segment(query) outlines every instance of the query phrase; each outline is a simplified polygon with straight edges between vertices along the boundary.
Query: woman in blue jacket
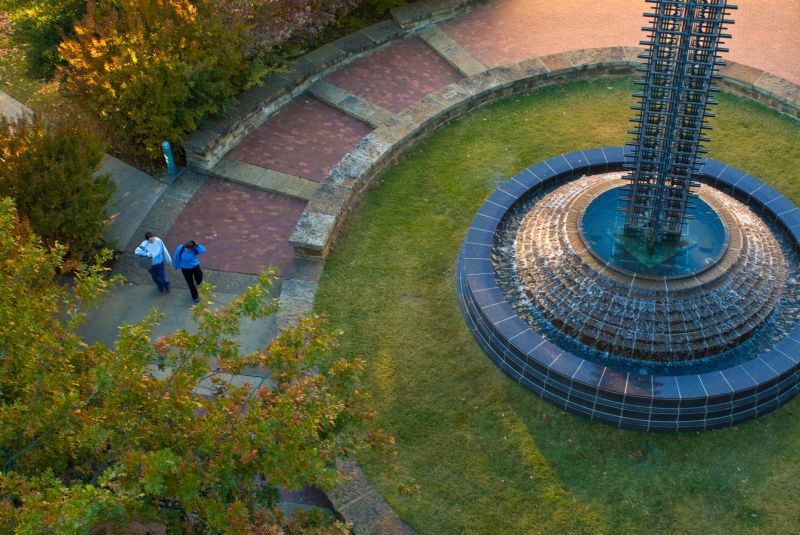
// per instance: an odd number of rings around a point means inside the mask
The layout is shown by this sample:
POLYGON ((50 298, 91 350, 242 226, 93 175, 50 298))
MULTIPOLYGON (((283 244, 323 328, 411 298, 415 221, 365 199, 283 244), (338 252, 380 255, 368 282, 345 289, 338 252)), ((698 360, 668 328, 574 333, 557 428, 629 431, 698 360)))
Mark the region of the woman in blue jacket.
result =
POLYGON ((183 244, 179 245, 173 256, 173 265, 175 269, 180 269, 188 285, 192 298, 194 302, 199 302, 199 297, 197 289, 197 285, 201 284, 203 280, 203 273, 200 267, 200 263, 198 255, 206 252, 205 247, 196 243, 193 239, 183 244))

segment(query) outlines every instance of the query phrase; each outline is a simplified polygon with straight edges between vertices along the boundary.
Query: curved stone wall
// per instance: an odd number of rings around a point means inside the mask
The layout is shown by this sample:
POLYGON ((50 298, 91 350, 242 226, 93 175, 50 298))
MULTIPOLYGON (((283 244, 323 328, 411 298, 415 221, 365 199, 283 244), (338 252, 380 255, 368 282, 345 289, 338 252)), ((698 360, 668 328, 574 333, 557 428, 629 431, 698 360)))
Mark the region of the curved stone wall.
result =
MULTIPOLYGON (((632 47, 614 47, 573 51, 527 60, 517 64, 492 69, 463 79, 430 94, 366 136, 332 168, 312 197, 298 222, 289 241, 298 255, 325 257, 339 228, 362 194, 384 170, 398 161, 416 142, 453 120, 483 105, 498 99, 555 84, 578 80, 590 80, 605 77, 634 75, 640 63, 638 56, 643 49, 632 47)), ((775 75, 730 62, 720 70, 723 75, 720 85, 724 91, 756 100, 782 113, 800 118, 800 93, 795 85, 783 80, 781 84, 774 83, 775 75)))
MULTIPOLYGON (((468 324, 486 353, 511 378, 564 409, 619 427, 647 431, 700 430, 727 426, 771 411, 794 397, 800 387, 800 324, 771 349, 741 364, 718 371, 684 375, 653 375, 621 371, 580 358, 547 341, 517 315, 499 289, 493 268, 492 254, 494 235, 503 216, 523 195, 576 176, 621 169, 624 149, 615 147, 594 149, 557 156, 526 169, 498 187, 476 214, 461 250, 457 275, 457 291, 468 324)), ((797 247, 800 242, 800 209, 774 189, 746 173, 709 159, 701 170, 704 182, 745 202, 784 230, 797 247)))

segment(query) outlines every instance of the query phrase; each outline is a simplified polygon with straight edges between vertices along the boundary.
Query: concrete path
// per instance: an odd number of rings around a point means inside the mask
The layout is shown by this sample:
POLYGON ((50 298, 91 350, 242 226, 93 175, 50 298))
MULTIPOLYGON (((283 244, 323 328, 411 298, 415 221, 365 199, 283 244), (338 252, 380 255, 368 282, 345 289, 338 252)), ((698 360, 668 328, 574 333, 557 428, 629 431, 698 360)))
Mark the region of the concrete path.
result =
POLYGON ((111 223, 109 231, 102 237, 109 246, 120 249, 128 243, 146 215, 168 186, 167 182, 160 181, 109 155, 105 154, 99 173, 103 174, 107 173, 111 174, 117 190, 107 211, 111 223))
MULTIPOLYGON (((152 309, 158 310, 164 315, 154 332, 155 337, 171 334, 179 329, 184 328, 194 332, 192 318, 193 303, 188 290, 184 285, 176 284, 181 275, 168 267, 168 276, 173 284, 172 292, 160 294, 154 285, 127 282, 120 286, 88 314, 87 321, 78 331, 88 343, 99 342, 111 346, 115 343, 120 325, 141 322, 152 309)), ((267 346, 275 334, 275 320, 273 316, 266 321, 256 322, 246 320, 242 322, 242 334, 235 340, 241 345, 243 353, 250 353, 267 346)), ((225 305, 237 297, 241 292, 217 291, 213 299, 215 305, 225 305)))
MULTIPOLYGON (((145 232, 150 231, 163 238, 171 254, 183 242, 193 238, 207 246, 212 262, 201 256, 205 281, 215 288, 213 300, 215 307, 228 303, 256 281, 258 274, 266 268, 266 260, 260 270, 247 262, 247 248, 242 245, 228 251, 235 267, 239 265, 252 266, 251 272, 218 269, 219 263, 227 263, 228 257, 217 252, 213 243, 187 230, 185 213, 188 203, 205 199, 203 188, 210 186, 227 186, 218 181, 184 170, 162 189, 161 194, 150 203, 149 209, 137 213, 136 217, 112 221, 111 228, 130 237, 121 247, 122 254, 115 266, 114 273, 123 275, 127 281, 110 296, 89 312, 85 324, 79 331, 87 342, 114 343, 119 324, 140 322, 153 307, 164 315, 153 336, 168 334, 179 328, 193 329, 191 310, 193 303, 182 274, 168 265, 166 274, 171 283, 171 292, 162 294, 158 292, 147 270, 141 267, 133 251, 143 239, 145 232)), ((276 333, 276 320, 274 316, 257 322, 243 321, 241 336, 237 339, 245 353, 265 347, 276 333)), ((233 208, 226 212, 213 212, 214 207, 207 209, 218 215, 217 224, 230 227, 226 217, 245 217, 233 208)), ((273 288, 276 296, 280 290, 280 280, 273 288)), ((255 191, 255 197, 264 192, 255 191)))
POLYGON ((15 120, 25 115, 30 115, 31 110, 9 95, 1 91, 0 92, 0 115, 10 120, 15 120))

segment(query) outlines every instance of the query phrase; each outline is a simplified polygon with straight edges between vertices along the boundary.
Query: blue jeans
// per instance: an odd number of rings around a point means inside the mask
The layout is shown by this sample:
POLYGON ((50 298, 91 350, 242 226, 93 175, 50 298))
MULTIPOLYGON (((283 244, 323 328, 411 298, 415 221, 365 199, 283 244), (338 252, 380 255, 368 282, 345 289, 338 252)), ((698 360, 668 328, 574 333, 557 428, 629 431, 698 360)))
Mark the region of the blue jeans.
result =
POLYGON ((149 269, 149 272, 154 282, 157 286, 160 292, 169 289, 169 282, 166 277, 165 262, 152 265, 149 269))

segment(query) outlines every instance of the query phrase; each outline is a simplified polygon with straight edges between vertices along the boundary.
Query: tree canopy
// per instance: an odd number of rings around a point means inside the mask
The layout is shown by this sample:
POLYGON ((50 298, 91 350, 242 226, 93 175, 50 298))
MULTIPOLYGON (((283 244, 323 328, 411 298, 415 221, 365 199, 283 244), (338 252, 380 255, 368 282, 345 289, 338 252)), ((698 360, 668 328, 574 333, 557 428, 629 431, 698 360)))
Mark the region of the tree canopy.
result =
POLYGON ((85 344, 74 330, 83 318, 81 310, 99 300, 116 282, 100 264, 72 266, 65 264, 63 246, 45 247, 17 215, 11 200, 0 200, 0 532, 88 533, 90 528, 104 522, 159 521, 178 531, 190 526, 198 533, 283 533, 291 523, 277 511, 278 488, 298 489, 311 484, 327 489, 337 481, 334 459, 353 452, 365 443, 363 421, 370 416, 357 383, 364 363, 336 357, 336 337, 319 318, 309 318, 278 336, 269 347, 244 356, 233 339, 243 317, 260 318, 274 310, 269 272, 227 307, 211 308, 208 293, 194 311, 195 330, 184 330, 150 341, 158 315, 153 313, 139 325, 122 325, 115 347, 85 344), (269 370, 268 377, 258 384, 242 384, 231 379, 246 368, 269 370), (70 289, 58 283, 58 276, 71 268, 74 283, 70 289), (201 382, 210 386, 212 395, 198 395, 196 388, 201 382))
POLYGON ((69 256, 74 259, 91 258, 101 237, 107 229, 106 208, 116 190, 109 174, 97 174, 105 149, 93 131, 77 122, 54 118, 48 122, 38 115, 12 121, 0 117, 0 197, 12 197, 20 215, 28 220, 34 232, 49 244, 59 242, 67 247, 69 256))

